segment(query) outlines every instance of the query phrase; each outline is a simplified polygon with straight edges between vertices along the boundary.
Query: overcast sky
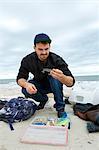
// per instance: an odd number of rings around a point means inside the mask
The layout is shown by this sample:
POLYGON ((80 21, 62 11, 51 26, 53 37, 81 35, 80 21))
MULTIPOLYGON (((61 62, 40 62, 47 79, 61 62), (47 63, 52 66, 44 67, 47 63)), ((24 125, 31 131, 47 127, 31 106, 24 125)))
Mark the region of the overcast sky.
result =
POLYGON ((69 66, 70 69, 74 75, 88 75, 99 74, 99 1, 93 0, 44 0, 14 0, 0 0, 0 78, 16 78, 20 64, 22 58, 33 51, 33 40, 35 35, 39 33, 45 33, 49 35, 52 40, 51 52, 52 51, 62 56, 69 66))

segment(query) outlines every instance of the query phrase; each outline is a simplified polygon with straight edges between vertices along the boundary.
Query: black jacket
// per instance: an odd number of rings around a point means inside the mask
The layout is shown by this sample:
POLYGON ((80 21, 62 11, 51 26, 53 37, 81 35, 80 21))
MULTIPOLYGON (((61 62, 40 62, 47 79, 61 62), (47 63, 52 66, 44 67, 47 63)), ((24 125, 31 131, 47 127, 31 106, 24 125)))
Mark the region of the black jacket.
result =
POLYGON ((52 69, 54 68, 62 70, 65 75, 73 77, 75 83, 75 80, 72 74, 68 68, 68 66, 66 62, 59 56, 51 52, 50 52, 47 60, 46 63, 42 63, 38 58, 37 54, 34 52, 33 52, 22 59, 21 64, 18 75, 17 76, 17 82, 18 80, 18 79, 23 78, 27 80, 29 76, 29 73, 30 71, 33 75, 35 80, 40 81, 44 80, 44 78, 45 80, 48 74, 45 73, 45 74, 41 72, 43 69, 43 68, 47 68, 52 69))

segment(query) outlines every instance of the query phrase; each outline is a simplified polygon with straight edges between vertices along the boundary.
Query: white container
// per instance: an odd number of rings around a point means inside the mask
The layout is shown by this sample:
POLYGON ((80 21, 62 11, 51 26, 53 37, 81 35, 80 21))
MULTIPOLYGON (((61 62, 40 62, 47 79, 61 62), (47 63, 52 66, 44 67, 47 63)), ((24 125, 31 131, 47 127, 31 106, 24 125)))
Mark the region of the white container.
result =
POLYGON ((92 103, 93 105, 93 94, 95 93, 89 90, 89 91, 82 89, 84 90, 78 90, 80 91, 73 90, 71 93, 70 98, 69 96, 69 100, 72 104, 72 102, 85 104, 88 103, 92 103))
POLYGON ((93 104, 95 105, 99 104, 99 87, 98 87, 94 90, 93 99, 93 104))

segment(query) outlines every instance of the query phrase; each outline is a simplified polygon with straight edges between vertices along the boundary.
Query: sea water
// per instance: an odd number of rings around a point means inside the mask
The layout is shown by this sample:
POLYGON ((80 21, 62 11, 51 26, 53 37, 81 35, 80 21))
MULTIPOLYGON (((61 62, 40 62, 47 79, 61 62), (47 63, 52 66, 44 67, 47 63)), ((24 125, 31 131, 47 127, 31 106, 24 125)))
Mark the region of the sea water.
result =
POLYGON ((0 79, 0 88, 14 88, 18 86, 15 79, 0 79))
POLYGON ((99 81, 99 75, 87 75, 85 76, 75 76, 76 81, 99 81))
MULTIPOLYGON (((89 75, 85 76, 75 76, 75 81, 76 79, 75 86, 76 87, 78 88, 79 86, 83 89, 84 88, 88 88, 93 89, 97 86, 99 86, 99 75, 89 75)), ((13 88, 18 87, 18 86, 15 79, 0 79, 0 88, 4 88, 2 87, 6 88, 4 87, 9 88, 13 88)))

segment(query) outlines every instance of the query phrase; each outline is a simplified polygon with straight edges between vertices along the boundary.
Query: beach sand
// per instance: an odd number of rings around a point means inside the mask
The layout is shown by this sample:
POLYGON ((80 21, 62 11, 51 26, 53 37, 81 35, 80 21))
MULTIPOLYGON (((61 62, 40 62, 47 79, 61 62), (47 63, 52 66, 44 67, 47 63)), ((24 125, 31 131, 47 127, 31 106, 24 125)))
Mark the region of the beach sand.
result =
MULTIPOLYGON (((31 144, 25 144, 20 142, 20 139, 25 130, 29 125, 31 121, 34 117, 41 116, 56 117, 57 115, 56 111, 53 107, 54 101, 52 95, 51 95, 48 102, 43 110, 36 111, 35 115, 29 119, 25 121, 16 123, 13 124, 14 128, 14 131, 11 131, 8 125, 8 124, 5 123, 1 121, 0 124, 0 150, 56 150, 54 149, 61 150, 89 150, 87 149, 94 150, 99 150, 99 133, 88 133, 86 126, 87 122, 80 119, 76 116, 73 113, 72 105, 66 105, 65 109, 69 116, 71 121, 71 127, 69 131, 68 129, 68 144, 65 146, 55 146, 49 145, 31 144)), ((23 96, 21 92, 20 86, 15 88, 11 87, 10 89, 4 88, 0 88, 0 98, 8 98, 8 99, 20 96, 23 96)))

